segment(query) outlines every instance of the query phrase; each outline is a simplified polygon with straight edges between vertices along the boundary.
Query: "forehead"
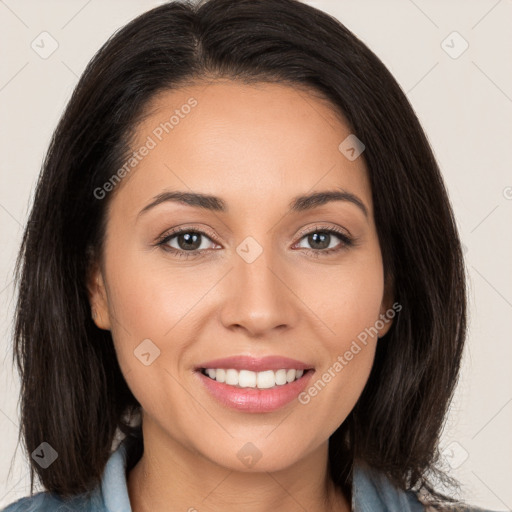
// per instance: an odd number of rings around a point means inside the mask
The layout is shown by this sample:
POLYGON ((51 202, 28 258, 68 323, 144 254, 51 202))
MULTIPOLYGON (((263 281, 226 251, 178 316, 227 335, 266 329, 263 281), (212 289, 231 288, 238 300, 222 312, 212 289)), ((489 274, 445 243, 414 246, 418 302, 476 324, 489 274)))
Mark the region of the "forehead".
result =
POLYGON ((277 204, 290 197, 316 190, 343 188, 364 197, 371 211, 371 193, 363 157, 350 161, 338 147, 351 133, 350 127, 330 102, 302 88, 281 84, 259 83, 250 85, 232 81, 212 82, 161 92, 149 104, 133 138, 132 148, 135 152, 148 147, 118 189, 126 189, 121 195, 133 203, 147 200, 165 189, 189 189, 226 198, 226 202, 248 200, 256 204, 276 200, 277 204))

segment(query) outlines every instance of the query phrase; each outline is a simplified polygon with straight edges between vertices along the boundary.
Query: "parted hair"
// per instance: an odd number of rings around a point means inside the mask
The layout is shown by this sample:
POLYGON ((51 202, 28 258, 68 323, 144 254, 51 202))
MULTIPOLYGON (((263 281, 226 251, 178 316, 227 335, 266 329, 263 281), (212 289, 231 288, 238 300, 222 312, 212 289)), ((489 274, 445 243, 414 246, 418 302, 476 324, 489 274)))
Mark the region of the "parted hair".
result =
POLYGON ((384 473, 398 488, 424 492, 433 503, 448 503, 451 499, 437 491, 433 482, 457 483, 441 470, 439 438, 458 377, 466 330, 466 285, 462 251, 454 217, 439 168, 425 134, 403 91, 380 59, 336 18, 296 0, 211 0, 197 2, 169 2, 140 15, 112 35, 91 60, 79 80, 54 133, 39 176, 33 202, 16 263, 17 294, 13 354, 21 379, 20 409, 21 417, 20 437, 29 456, 43 441, 58 451, 58 459, 45 470, 31 458, 31 494, 36 473, 45 490, 67 497, 92 490, 99 482, 117 435, 134 445, 127 467, 132 467, 143 451, 141 426, 128 420, 141 409, 120 371, 110 331, 99 329, 92 320, 87 284, 90 266, 101 257, 111 193, 100 201, 94 194, 126 161, 137 125, 155 94, 204 81, 234 80, 246 83, 279 83, 306 89, 329 101, 333 111, 341 114, 365 147, 362 156, 371 182, 375 221, 387 283, 392 283, 393 298, 401 306, 388 333, 379 340, 372 371, 357 404, 329 440, 329 463, 331 479, 346 491, 350 489, 353 461, 360 461, 384 473))

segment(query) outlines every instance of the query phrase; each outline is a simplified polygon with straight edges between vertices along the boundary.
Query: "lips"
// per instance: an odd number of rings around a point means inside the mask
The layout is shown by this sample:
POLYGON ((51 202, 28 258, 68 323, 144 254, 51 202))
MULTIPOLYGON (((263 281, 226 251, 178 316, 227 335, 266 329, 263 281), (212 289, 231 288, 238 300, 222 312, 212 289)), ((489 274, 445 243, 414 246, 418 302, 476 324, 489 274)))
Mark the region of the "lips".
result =
POLYGON ((196 370, 224 368, 222 369, 247 370, 258 372, 268 370, 272 370, 276 371, 284 368, 288 369, 305 370, 314 369, 314 366, 305 362, 282 356, 267 356, 258 358, 250 356, 245 356, 241 355, 232 357, 217 359, 203 362, 196 366, 196 370))
POLYGON ((221 406, 247 413, 266 413, 275 411, 293 402, 299 403, 297 399, 311 381, 312 376, 315 372, 306 372, 302 377, 288 384, 267 389, 240 388, 218 382, 200 373, 196 373, 200 383, 210 396, 221 406))
POLYGON ((212 398, 220 405, 246 413, 266 413, 275 411, 293 402, 309 383, 315 371, 313 365, 302 361, 282 356, 269 356, 258 358, 247 356, 235 356, 230 358, 217 359, 203 362, 195 368, 198 381, 212 398), (231 385, 226 382, 230 380, 230 373, 243 375, 243 385, 239 386, 233 381, 231 385), (212 373, 215 378, 215 372, 219 373, 219 369, 223 374, 222 383, 207 375, 212 373), (255 388, 254 374, 258 374, 257 383, 255 388), (271 382, 267 380, 268 374, 272 374, 271 382), (286 381, 282 374, 286 368, 286 381))

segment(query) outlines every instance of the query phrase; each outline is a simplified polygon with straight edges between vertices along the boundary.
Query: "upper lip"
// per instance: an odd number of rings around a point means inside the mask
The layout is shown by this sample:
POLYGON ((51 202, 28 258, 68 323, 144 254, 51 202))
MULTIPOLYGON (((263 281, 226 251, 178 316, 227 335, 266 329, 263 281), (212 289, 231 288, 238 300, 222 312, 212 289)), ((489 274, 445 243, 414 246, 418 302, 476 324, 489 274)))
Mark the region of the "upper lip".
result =
POLYGON ((224 369, 247 370, 258 372, 257 371, 287 369, 295 369, 302 370, 313 369, 312 365, 298 360, 282 356, 275 356, 255 357, 243 355, 235 356, 212 360, 199 364, 196 368, 197 370, 206 368, 213 369, 223 368, 224 369))

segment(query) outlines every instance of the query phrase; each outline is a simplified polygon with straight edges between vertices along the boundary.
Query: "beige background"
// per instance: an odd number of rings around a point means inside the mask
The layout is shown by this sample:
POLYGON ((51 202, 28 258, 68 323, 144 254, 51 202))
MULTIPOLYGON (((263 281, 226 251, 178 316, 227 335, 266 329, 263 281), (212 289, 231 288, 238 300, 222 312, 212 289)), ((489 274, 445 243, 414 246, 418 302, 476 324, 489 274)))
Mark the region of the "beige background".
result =
MULTIPOLYGON (((512 241, 510 223, 512 216, 511 134, 512 130, 512 0, 437 1, 429 0, 320 0, 308 2, 336 16, 374 51, 390 69, 406 93, 422 123, 444 173, 466 251, 471 307, 470 332, 462 376, 442 440, 449 472, 461 480, 463 497, 480 506, 502 511, 512 509, 512 373, 509 368, 512 357, 511 329, 512 305, 512 241), (459 57, 465 40, 469 46, 459 57)), ((21 449, 16 450, 18 427, 18 379, 12 368, 13 266, 39 169, 52 132, 80 74, 93 54, 114 31, 140 13, 158 4, 153 1, 44 0, 0 0, 0 45, 2 49, 0 73, 0 240, 0 450, 0 507, 28 494, 28 473, 21 449), (44 60, 30 46, 44 30, 59 43, 55 52, 44 60)))

